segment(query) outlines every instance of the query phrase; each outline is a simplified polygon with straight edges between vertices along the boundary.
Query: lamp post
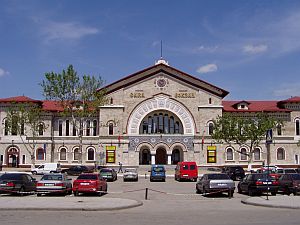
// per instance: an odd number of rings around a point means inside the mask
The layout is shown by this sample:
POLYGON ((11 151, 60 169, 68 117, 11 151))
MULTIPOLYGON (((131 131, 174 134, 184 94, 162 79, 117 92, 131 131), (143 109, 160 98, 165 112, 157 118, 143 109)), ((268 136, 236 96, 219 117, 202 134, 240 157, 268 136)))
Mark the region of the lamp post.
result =
POLYGON ((269 197, 269 173, 270 157, 270 146, 272 142, 273 135, 272 133, 272 129, 268 129, 266 133, 266 139, 267 155, 267 200, 269 200, 268 195, 269 197))

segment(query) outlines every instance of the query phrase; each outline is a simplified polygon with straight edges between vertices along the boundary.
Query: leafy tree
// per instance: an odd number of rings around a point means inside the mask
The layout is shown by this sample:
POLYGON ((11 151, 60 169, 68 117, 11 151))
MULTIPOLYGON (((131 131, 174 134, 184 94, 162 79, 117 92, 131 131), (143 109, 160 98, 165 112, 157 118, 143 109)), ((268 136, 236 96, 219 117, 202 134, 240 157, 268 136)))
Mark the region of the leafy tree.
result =
POLYGON ((35 155, 36 143, 39 132, 43 132, 46 128, 43 123, 41 106, 39 104, 29 103, 13 103, 11 107, 8 108, 6 120, 5 125, 5 130, 13 135, 18 135, 21 139, 27 151, 31 157, 31 163, 35 166, 35 155))
MULTIPOLYGON (((229 145, 233 145, 235 144, 241 146, 248 146, 249 150, 246 154, 248 157, 248 168, 251 169, 251 164, 253 157, 253 153, 255 149, 265 138, 266 133, 268 129, 272 129, 276 127, 277 121, 272 117, 266 114, 261 113, 257 114, 247 117, 242 117, 238 115, 228 114, 225 113, 223 116, 219 116, 214 122, 214 131, 212 135, 213 139, 220 143, 225 143, 229 145)), ((241 151, 235 150, 241 154, 243 154, 241 151)))
POLYGON ((104 83, 101 77, 97 77, 88 75, 83 75, 81 78, 74 69, 72 65, 69 65, 67 69, 62 71, 62 73, 56 73, 52 72, 48 73, 45 73, 45 80, 40 84, 43 90, 43 94, 48 100, 52 100, 57 101, 62 108, 63 112, 60 114, 64 117, 72 117, 72 123, 76 130, 79 138, 79 161, 82 162, 82 146, 83 124, 84 119, 93 116, 98 112, 99 106, 103 105, 107 101, 105 97, 105 90, 98 91, 102 87, 104 83))

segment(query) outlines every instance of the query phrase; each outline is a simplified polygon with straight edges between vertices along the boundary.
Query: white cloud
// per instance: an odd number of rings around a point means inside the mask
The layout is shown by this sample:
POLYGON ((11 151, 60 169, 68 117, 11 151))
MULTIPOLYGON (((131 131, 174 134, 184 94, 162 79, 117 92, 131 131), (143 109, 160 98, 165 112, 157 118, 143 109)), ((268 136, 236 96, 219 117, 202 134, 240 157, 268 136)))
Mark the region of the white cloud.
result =
POLYGON ((197 72, 200 73, 205 73, 214 72, 218 70, 218 68, 216 64, 209 64, 202 66, 197 69, 197 72))
POLYGON ((201 45, 201 46, 195 48, 195 51, 198 52, 206 52, 211 53, 216 52, 216 50, 220 47, 218 46, 205 46, 201 45))
POLYGON ((4 76, 5 75, 9 74, 9 72, 4 70, 5 69, 0 68, 0 77, 4 76))
POLYGON ((256 54, 264 52, 268 50, 268 46, 266 45, 260 44, 262 45, 247 45, 243 47, 243 50, 245 53, 256 54))
POLYGON ((66 22, 48 22, 40 29, 42 29, 42 33, 46 40, 46 41, 57 40, 76 40, 88 35, 91 35, 99 33, 100 31, 99 29, 92 27, 85 26, 78 23, 66 22))
POLYGON ((287 97, 296 96, 300 96, 300 88, 299 90, 300 83, 291 83, 287 84, 283 84, 278 88, 274 91, 274 96, 279 97, 287 97))

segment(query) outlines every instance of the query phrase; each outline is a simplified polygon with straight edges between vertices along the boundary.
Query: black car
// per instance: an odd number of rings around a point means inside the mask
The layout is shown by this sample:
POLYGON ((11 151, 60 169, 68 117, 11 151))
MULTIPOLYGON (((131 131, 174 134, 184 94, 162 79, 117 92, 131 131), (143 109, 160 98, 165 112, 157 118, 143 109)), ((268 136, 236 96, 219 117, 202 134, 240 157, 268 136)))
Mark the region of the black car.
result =
POLYGON ((269 192, 273 195, 275 196, 277 194, 279 186, 278 185, 278 181, 274 179, 274 178, 267 174, 247 174, 238 184, 237 189, 238 187, 238 193, 243 193, 243 192, 247 193, 250 197, 256 194, 260 194, 264 192, 269 192))
POLYGON ((36 180, 30 175, 26 173, 6 173, 1 176, 0 177, 0 194, 15 194, 24 195, 24 192, 35 192, 36 190, 36 180))
POLYGON ((240 179, 240 180, 244 178, 245 177, 245 173, 244 169, 240 166, 226 166, 222 168, 222 173, 224 173, 228 175, 232 180, 236 180, 240 179))
POLYGON ((81 165, 77 165, 75 166, 71 166, 71 167, 67 169, 63 169, 62 172, 63 173, 67 173, 69 175, 80 175, 82 173, 90 173, 94 172, 94 168, 89 167, 87 166, 81 165))
POLYGON ((117 180, 117 172, 112 168, 104 168, 102 169, 101 169, 99 173, 101 174, 99 175, 107 181, 113 181, 117 180))
POLYGON ((300 174, 296 173, 292 174, 285 174, 281 175, 281 176, 278 181, 279 183, 279 191, 281 191, 286 194, 289 195, 292 193, 295 195, 297 195, 300 191, 300 174))

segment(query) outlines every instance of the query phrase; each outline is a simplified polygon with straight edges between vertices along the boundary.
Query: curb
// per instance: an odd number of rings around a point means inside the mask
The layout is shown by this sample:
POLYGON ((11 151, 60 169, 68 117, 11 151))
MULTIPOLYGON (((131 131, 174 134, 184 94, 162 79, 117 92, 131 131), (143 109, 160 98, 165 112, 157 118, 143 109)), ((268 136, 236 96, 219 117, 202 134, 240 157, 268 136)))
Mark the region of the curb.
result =
POLYGON ((278 208, 293 209, 300 209, 300 206, 290 206, 286 205, 270 204, 266 204, 254 202, 248 201, 246 201, 251 198, 248 198, 249 199, 242 200, 241 199, 241 203, 248 205, 258 206, 272 208, 278 208))
POLYGON ((127 209, 138 207, 143 205, 143 203, 142 201, 134 200, 130 199, 130 200, 136 202, 124 206, 106 207, 100 207, 96 206, 92 207, 54 207, 43 208, 35 206, 33 207, 28 207, 24 208, 18 207, 4 208, 6 207, 0 207, 0 210, 5 211, 49 211, 111 211, 127 209))

